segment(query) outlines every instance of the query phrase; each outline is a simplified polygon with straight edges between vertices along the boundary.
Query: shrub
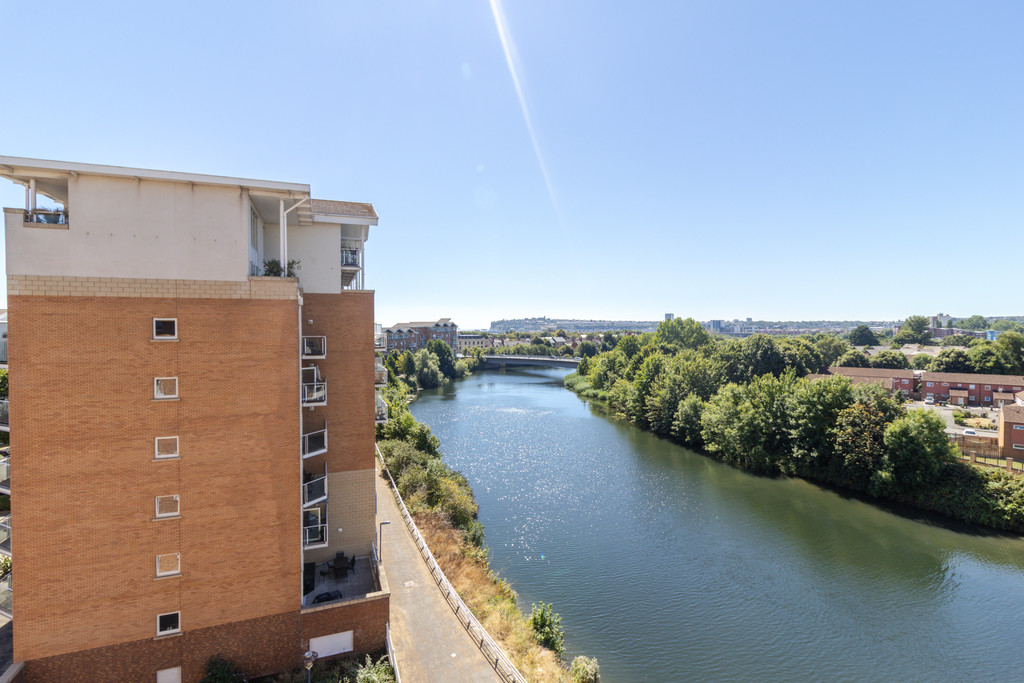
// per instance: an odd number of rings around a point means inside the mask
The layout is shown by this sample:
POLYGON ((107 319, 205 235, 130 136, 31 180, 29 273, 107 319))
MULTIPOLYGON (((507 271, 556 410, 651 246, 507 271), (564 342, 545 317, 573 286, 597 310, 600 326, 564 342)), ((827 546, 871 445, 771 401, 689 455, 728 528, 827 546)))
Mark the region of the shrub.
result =
POLYGON ((356 671, 356 683, 394 683, 395 679, 394 672, 387 658, 382 656, 377 662, 373 662, 370 656, 367 654, 365 663, 356 671))
POLYGON ((572 662, 570 669, 570 683, 599 683, 600 679, 599 668, 597 659, 583 656, 578 656, 572 662))
POLYGON ((205 668, 206 674, 200 683, 245 683, 248 679, 242 672, 238 671, 234 664, 228 660, 217 655, 210 658, 207 663, 205 668))
POLYGON ((553 612, 551 602, 546 605, 542 602, 540 608, 536 604, 532 605, 530 623, 537 641, 543 646, 561 655, 564 651, 564 631, 560 624, 561 616, 553 612))

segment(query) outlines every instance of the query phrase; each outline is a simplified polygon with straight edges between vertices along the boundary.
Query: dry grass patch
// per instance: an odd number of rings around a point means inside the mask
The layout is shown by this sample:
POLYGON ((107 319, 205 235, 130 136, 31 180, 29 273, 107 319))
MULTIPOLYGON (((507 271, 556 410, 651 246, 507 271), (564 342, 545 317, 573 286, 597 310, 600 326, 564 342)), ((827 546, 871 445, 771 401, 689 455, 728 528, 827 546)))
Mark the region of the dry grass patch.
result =
POLYGON ((441 568, 462 599, 491 636, 502 648, 522 674, 531 682, 569 681, 568 671, 556 653, 541 646, 534 637, 528 618, 518 608, 516 595, 507 582, 495 576, 488 566, 485 553, 466 541, 462 533, 437 514, 420 512, 414 515, 415 522, 441 568))

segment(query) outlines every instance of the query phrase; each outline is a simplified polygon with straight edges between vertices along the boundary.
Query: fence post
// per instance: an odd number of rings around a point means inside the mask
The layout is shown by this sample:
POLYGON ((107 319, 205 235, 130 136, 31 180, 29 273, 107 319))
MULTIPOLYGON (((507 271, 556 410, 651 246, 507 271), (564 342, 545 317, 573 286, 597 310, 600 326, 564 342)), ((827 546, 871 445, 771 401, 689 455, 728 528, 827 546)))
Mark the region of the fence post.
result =
POLYGON ((975 451, 971 451, 970 454, 970 460, 972 464, 976 464, 977 462, 977 455, 975 451))
POLYGON ((1013 468, 1014 460, 1013 458, 1006 458, 1005 462, 1006 468, 1008 471, 1013 472, 1013 468))

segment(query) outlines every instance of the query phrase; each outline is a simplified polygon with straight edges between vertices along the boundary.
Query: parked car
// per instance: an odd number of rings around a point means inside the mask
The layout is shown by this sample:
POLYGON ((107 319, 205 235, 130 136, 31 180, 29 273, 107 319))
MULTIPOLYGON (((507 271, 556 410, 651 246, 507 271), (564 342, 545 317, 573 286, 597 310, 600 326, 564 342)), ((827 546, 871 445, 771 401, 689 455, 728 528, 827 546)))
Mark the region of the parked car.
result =
POLYGON ((964 430, 964 435, 976 436, 977 435, 977 431, 972 428, 968 428, 964 430))
POLYGON ((934 405, 935 403, 934 397, 928 397, 924 400, 925 405, 934 405))

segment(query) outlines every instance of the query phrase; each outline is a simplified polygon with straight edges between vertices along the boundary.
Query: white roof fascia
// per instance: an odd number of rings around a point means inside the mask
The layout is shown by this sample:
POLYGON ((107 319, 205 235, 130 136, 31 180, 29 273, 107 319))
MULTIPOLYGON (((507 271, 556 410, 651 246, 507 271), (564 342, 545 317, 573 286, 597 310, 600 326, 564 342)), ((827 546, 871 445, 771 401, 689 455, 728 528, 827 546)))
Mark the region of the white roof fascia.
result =
POLYGON ((81 163, 0 156, 0 175, 19 175, 18 171, 22 169, 52 173, 85 174, 213 185, 230 186, 240 186, 252 189, 261 189, 282 192, 296 192, 309 195, 310 188, 307 184, 291 183, 199 174, 81 163), (2 167, 13 167, 13 171, 2 167))
POLYGON ((313 213, 313 222, 350 225, 378 226, 378 219, 362 217, 349 217, 336 215, 332 215, 313 213))

